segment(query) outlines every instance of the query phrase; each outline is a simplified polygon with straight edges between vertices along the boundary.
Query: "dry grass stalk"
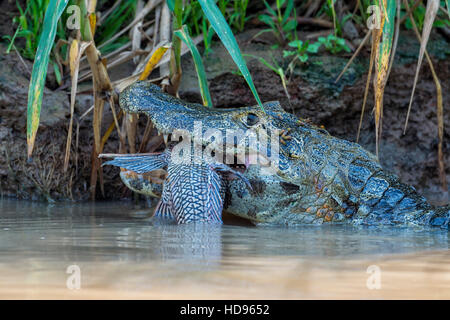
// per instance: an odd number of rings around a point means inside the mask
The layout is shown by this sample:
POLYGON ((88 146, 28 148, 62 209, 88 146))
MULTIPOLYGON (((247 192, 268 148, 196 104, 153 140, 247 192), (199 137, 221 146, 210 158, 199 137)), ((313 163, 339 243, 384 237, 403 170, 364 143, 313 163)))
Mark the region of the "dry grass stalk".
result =
MULTIPOLYGON (((445 166, 443 150, 444 128, 443 107, 442 88, 438 77, 431 59, 425 47, 424 53, 431 71, 436 86, 437 104, 438 133, 439 142, 438 145, 438 161, 439 175, 442 189, 445 192, 449 191, 448 190, 445 170, 445 166)), ((408 14, 412 23, 413 29, 419 42, 422 44, 422 38, 412 16, 412 11, 409 7, 407 1, 404 1, 408 14)))
POLYGON ((361 42, 357 49, 352 56, 345 66, 342 71, 339 75, 335 81, 335 83, 337 83, 348 69, 350 65, 351 65, 353 61, 358 55, 362 48, 366 43, 370 36, 371 32, 372 31, 368 30, 365 36, 361 42))
MULTIPOLYGON (((375 43, 374 50, 375 48, 375 73, 374 80, 375 112, 375 122, 376 144, 376 155, 379 156, 379 143, 381 136, 382 127, 383 107, 384 90, 387 82, 387 75, 389 64, 390 52, 385 52, 384 50, 380 50, 380 46, 383 46, 384 41, 386 41, 383 36, 384 26, 387 22, 388 18, 383 10, 383 7, 380 7, 381 17, 380 29, 374 29, 375 33, 374 41, 375 43)), ((387 0, 383 0, 385 9, 387 6, 387 0)))
POLYGON ((360 141, 359 140, 362 123, 365 111, 365 106, 366 106, 370 83, 372 77, 372 73, 374 65, 375 53, 375 43, 374 39, 376 35, 375 34, 376 30, 372 30, 372 41, 371 54, 369 67, 365 90, 364 95, 362 108, 361 113, 360 120, 358 128, 356 142, 360 141))
POLYGON ((70 149, 72 140, 73 122, 75 101, 78 81, 78 73, 80 58, 88 46, 91 45, 91 42, 82 42, 78 46, 78 40, 74 39, 72 42, 69 53, 71 80, 72 85, 71 88, 70 114, 70 119, 68 132, 67 137, 65 156, 63 170, 65 172, 67 172, 69 162, 70 154, 70 149))
MULTIPOLYGON (((162 43, 166 43, 170 42, 171 34, 171 17, 170 10, 165 2, 162 6, 160 21, 160 40, 162 43)), ((170 67, 168 62, 163 62, 160 67, 160 76, 164 78, 162 81, 162 85, 169 85, 170 67)))
MULTIPOLYGON (((404 134, 406 131, 407 125, 410 113, 414 95, 423 58, 429 38, 433 23, 439 8, 439 0, 428 0, 424 24, 421 37, 419 37, 420 45, 421 43, 418 61, 410 100, 406 119, 404 129, 404 134)), ((412 21, 415 19, 411 19, 412 21)))
POLYGON ((150 12, 158 5, 163 1, 161 0, 149 0, 142 10, 130 24, 112 37, 100 45, 99 48, 101 48, 107 44, 108 44, 114 41, 128 31, 135 25, 140 21, 150 12))
MULTIPOLYGON (((143 25, 143 21, 141 20, 133 27, 132 36, 132 51, 135 52, 141 49, 141 45, 142 37, 141 29, 143 25)), ((141 10, 142 10, 143 6, 144 5, 142 0, 138 0, 136 7, 136 17, 141 10)), ((139 58, 135 56, 133 60, 136 65, 139 61, 139 58)))

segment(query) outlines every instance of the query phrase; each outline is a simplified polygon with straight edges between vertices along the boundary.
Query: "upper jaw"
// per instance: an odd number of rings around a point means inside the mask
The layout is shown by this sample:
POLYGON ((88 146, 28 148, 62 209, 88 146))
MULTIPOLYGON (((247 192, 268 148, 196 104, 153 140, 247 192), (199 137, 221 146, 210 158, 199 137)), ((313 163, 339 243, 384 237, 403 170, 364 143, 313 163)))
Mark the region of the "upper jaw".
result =
MULTIPOLYGON (((159 135, 162 135, 166 146, 169 144, 169 136, 175 134, 180 135, 189 134, 193 142, 198 145, 205 146, 211 142, 204 138, 204 133, 209 129, 215 129, 221 132, 223 138, 226 136, 227 130, 244 130, 239 117, 246 114, 251 113, 259 114, 261 111, 259 107, 249 107, 231 110, 229 109, 225 110, 208 108, 198 104, 187 103, 163 93, 157 86, 144 82, 137 82, 127 88, 121 93, 120 100, 120 105, 126 112, 133 113, 146 113, 150 118, 159 135), (195 124, 201 122, 202 128, 198 135, 193 134, 195 130, 195 124)), ((242 143, 245 147, 239 147, 232 151, 241 157, 246 154, 250 154, 266 155, 265 150, 254 150, 239 138, 238 145, 242 143)), ((270 102, 265 104, 265 110, 283 111, 278 102, 270 102)), ((233 146, 229 146, 222 142, 226 149, 233 149, 233 146)))

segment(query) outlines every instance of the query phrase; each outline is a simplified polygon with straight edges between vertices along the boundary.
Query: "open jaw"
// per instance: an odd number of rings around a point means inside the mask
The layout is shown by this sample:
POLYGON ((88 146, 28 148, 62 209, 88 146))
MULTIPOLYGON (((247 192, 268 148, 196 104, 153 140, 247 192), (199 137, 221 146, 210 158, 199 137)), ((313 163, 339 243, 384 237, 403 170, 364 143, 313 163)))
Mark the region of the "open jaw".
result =
POLYGON ((253 190, 251 185, 245 174, 249 166, 248 158, 258 156, 254 154, 239 153, 233 157, 234 163, 228 165, 213 161, 204 161, 197 163, 177 164, 171 161, 170 151, 169 147, 163 153, 148 155, 129 155, 119 156, 105 164, 115 165, 121 168, 120 176, 125 185, 135 192, 148 196, 156 197, 161 200, 155 210, 154 216, 173 219, 178 223, 221 223, 226 184, 225 180, 241 179, 246 184, 248 189, 253 190), (169 156, 164 157, 165 153, 169 156))
POLYGON ((200 104, 186 102, 162 92, 158 86, 142 81, 138 81, 121 91, 119 102, 122 109, 128 113, 138 113, 147 115, 158 132, 163 138, 166 146, 170 147, 173 142, 180 145, 180 136, 184 142, 192 142, 193 146, 198 146, 207 151, 212 148, 225 155, 223 159, 218 161, 228 165, 241 164, 245 165, 249 163, 265 165, 269 159, 267 150, 269 141, 271 145, 270 150, 278 150, 280 134, 273 118, 285 113, 283 109, 278 102, 270 102, 264 103, 264 110, 259 106, 255 106, 239 108, 214 108, 206 107, 200 104), (249 159, 241 159, 243 154, 250 155, 249 159), (233 161, 234 155, 237 155, 238 161, 233 161), (254 159, 259 159, 263 162, 255 162, 254 159), (272 146, 275 141, 277 144, 276 148, 272 146), (215 148, 210 147, 217 144, 215 148))
MULTIPOLYGON (((272 143, 274 136, 266 131, 268 123, 267 116, 259 106, 234 109, 216 109, 197 104, 187 103, 163 93, 159 87, 143 82, 137 82, 124 90, 120 96, 120 105, 126 113, 142 113, 148 116, 164 141, 166 150, 159 155, 118 157, 108 163, 122 168, 121 178, 130 189, 146 195, 154 196, 154 181, 147 179, 146 172, 167 168, 168 177, 165 179, 160 203, 155 211, 158 216, 175 216, 178 223, 198 214, 208 220, 210 216, 220 217, 224 198, 223 194, 225 186, 224 179, 242 179, 250 190, 251 188, 245 173, 250 164, 255 164, 264 167, 271 163, 267 150, 276 150, 267 144, 269 135, 272 143), (194 196, 198 192, 209 193, 205 198, 200 195, 194 196), (200 199, 197 208, 192 209, 196 199, 200 199), (183 211, 178 203, 183 203, 187 209, 183 211), (203 214, 210 211, 213 214, 203 214), (182 199, 176 197, 183 195, 182 199)), ((279 104, 264 104, 267 110, 279 111, 279 104)))
POLYGON ((224 135, 219 129, 214 133, 204 134, 204 132, 191 132, 187 130, 169 130, 154 123, 155 127, 158 131, 158 135, 162 136, 166 150, 171 154, 171 161, 178 163, 190 164, 198 160, 208 163, 221 163, 239 171, 244 172, 249 165, 254 164, 263 167, 273 166, 278 160, 274 151, 268 150, 274 150, 278 151, 279 146, 273 147, 261 142, 268 137, 264 134, 260 142, 252 132, 250 137, 247 133, 240 132, 236 133, 230 130, 224 135))

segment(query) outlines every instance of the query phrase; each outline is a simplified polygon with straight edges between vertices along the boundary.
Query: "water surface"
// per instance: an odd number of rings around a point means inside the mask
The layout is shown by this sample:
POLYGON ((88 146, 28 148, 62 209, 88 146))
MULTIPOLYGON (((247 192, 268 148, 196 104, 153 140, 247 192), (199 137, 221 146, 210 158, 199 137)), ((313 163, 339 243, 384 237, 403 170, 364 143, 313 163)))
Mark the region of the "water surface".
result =
POLYGON ((0 298, 79 298, 224 299, 261 299, 371 298, 450 298, 450 256, 448 231, 430 230, 360 228, 348 226, 268 227, 196 225, 173 225, 147 218, 145 212, 134 209, 131 202, 69 204, 61 203, 50 205, 39 203, 2 199, 0 203, 0 298), (80 270, 80 289, 75 289, 66 283, 72 275, 74 266, 80 270))

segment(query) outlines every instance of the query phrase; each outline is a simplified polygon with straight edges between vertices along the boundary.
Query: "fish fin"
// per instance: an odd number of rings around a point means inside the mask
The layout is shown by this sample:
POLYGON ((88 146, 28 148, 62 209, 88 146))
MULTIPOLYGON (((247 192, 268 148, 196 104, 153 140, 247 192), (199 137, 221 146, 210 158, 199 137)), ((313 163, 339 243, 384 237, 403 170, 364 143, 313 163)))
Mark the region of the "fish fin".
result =
POLYGON ((173 205, 173 212, 178 224, 191 223, 223 223, 221 218, 223 203, 223 197, 221 193, 222 178, 218 173, 213 170, 211 166, 203 164, 197 165, 185 165, 171 164, 168 169, 168 177, 165 183, 165 190, 171 194, 170 200, 173 205))
POLYGON ((157 205, 155 209, 154 216, 155 217, 166 219, 173 220, 175 219, 169 204, 164 202, 161 200, 160 200, 157 205))
POLYGON ((222 218, 222 214, 224 198, 224 191, 222 185, 222 180, 220 176, 215 171, 211 171, 209 175, 209 189, 210 189, 208 194, 210 199, 209 200, 210 205, 209 210, 209 216, 212 222, 223 223, 222 218))
POLYGON ((112 165, 116 166, 138 173, 144 173, 164 168, 168 164, 167 153, 162 153, 157 155, 129 156, 121 156, 117 157, 112 160, 106 162, 102 165, 112 165))

